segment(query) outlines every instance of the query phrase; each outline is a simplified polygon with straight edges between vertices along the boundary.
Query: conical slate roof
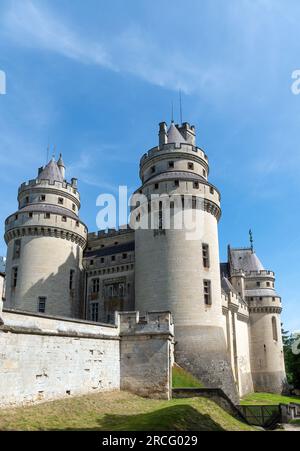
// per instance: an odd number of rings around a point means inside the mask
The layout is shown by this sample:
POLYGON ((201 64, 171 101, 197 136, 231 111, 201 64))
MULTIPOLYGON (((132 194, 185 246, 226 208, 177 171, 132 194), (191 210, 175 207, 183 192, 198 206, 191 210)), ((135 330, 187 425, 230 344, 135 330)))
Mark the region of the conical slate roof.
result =
POLYGON ((186 143, 186 141, 175 125, 173 121, 172 121, 167 134, 168 139, 168 143, 172 143, 177 144, 186 143))
POLYGON ((252 271, 261 271, 265 269, 256 254, 250 249, 231 249, 231 262, 234 270, 242 270, 247 272, 252 271))
POLYGON ((48 180, 51 182, 56 182, 54 181, 62 182, 64 181, 60 170, 57 164, 53 158, 45 167, 42 172, 38 175, 38 180, 48 180))

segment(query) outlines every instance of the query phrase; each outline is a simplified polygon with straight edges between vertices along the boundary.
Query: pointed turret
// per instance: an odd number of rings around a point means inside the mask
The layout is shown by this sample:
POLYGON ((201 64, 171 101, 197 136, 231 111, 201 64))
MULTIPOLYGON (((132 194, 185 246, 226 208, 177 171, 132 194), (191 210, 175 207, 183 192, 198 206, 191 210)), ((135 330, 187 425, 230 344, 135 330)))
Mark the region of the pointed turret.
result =
POLYGON ((56 182, 54 181, 62 182, 64 181, 64 177, 58 165, 55 161, 53 157, 48 164, 45 167, 38 175, 38 180, 48 180, 51 182, 56 182))
POLYGON ((57 165, 60 171, 63 178, 64 180, 65 178, 65 165, 62 158, 62 154, 60 152, 59 160, 58 158, 57 165))
POLYGON ((186 141, 178 129, 175 125, 173 121, 172 121, 168 131, 167 137, 168 139, 168 143, 177 144, 181 144, 186 143, 186 141))

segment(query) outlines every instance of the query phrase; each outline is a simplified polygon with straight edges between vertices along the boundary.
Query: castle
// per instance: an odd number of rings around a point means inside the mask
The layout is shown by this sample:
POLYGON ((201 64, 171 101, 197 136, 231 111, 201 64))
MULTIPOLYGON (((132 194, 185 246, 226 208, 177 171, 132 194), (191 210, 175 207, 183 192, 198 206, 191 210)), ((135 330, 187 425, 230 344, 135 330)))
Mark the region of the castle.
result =
POLYGON ((150 311, 171 311, 175 326, 175 361, 198 377, 206 387, 221 387, 233 400, 252 391, 282 392, 286 380, 281 332, 281 299, 275 289, 275 274, 264 268, 252 247, 235 249, 228 246, 228 262, 220 263, 218 237, 218 222, 221 216, 220 193, 209 181, 209 161, 204 151, 196 145, 195 128, 187 123, 176 125, 173 121, 168 129, 166 122, 159 125, 159 144, 142 156, 140 163, 141 185, 136 192, 144 201, 138 203, 132 211, 136 226, 89 234, 86 226, 79 217, 80 197, 75 177, 69 183, 65 177, 65 166, 61 156, 57 162, 53 159, 44 167, 40 168, 36 178, 20 185, 18 192, 18 210, 5 220, 5 240, 8 246, 6 265, 6 297, 3 310, 30 312, 34 314, 82 319, 102 323, 113 323, 116 312, 139 311, 141 316, 150 311), (175 221, 175 204, 181 205, 185 219, 183 228, 175 228, 166 223, 175 221), (186 239, 193 214, 197 216, 200 227, 193 239, 186 239), (146 217, 153 216, 155 227, 136 227, 146 217), (172 198, 167 207, 170 213, 168 222, 163 198, 166 194, 172 198))

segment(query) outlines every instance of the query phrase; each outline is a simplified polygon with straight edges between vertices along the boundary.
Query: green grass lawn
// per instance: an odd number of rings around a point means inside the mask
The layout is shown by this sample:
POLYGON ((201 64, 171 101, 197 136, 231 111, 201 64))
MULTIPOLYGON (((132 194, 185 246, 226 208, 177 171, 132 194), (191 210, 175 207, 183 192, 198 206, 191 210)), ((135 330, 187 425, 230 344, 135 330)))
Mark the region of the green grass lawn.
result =
POLYGON ((182 368, 175 364, 173 367, 172 372, 172 387, 175 388, 203 388, 203 384, 196 378, 188 372, 186 371, 182 368))
POLYGON ((277 405, 281 403, 300 403, 300 397, 290 396, 284 396, 276 394, 264 393, 253 393, 244 397, 240 402, 241 405, 277 405))
POLYGON ((254 428, 239 421, 231 416, 212 401, 204 398, 176 399, 166 401, 146 399, 124 392, 109 392, 64 399, 32 406, 12 409, 0 410, 0 430, 82 430, 117 431, 218 431, 226 430, 235 431, 255 430, 254 428))

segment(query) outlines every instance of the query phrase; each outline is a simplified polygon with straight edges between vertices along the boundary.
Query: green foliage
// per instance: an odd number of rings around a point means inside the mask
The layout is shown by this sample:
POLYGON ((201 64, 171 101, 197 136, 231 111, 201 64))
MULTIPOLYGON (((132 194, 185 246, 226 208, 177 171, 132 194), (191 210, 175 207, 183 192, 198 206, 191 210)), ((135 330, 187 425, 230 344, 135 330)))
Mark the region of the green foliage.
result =
MULTIPOLYGON (((293 335, 289 334, 289 332, 282 330, 283 343, 285 362, 288 382, 292 385, 297 389, 300 389, 300 352, 298 353, 295 352, 300 335, 293 335)), ((300 350, 300 343, 297 348, 300 350)))
POLYGON ((0 410, 0 430, 48 430, 125 431, 220 431, 227 430, 232 431, 255 430, 254 428, 234 418, 211 400, 205 398, 173 399, 169 401, 148 399, 143 398, 124 392, 107 392, 84 396, 64 399, 37 405, 12 409, 0 410))
POLYGON ((240 402, 241 405, 278 405, 281 403, 285 404, 288 403, 299 403, 300 405, 300 397, 290 396, 283 396, 278 394, 266 393, 251 393, 251 394, 244 396, 240 402))
POLYGON ((191 374, 176 364, 173 366, 172 373, 172 387, 175 388, 203 388, 203 384, 196 378, 191 374))

